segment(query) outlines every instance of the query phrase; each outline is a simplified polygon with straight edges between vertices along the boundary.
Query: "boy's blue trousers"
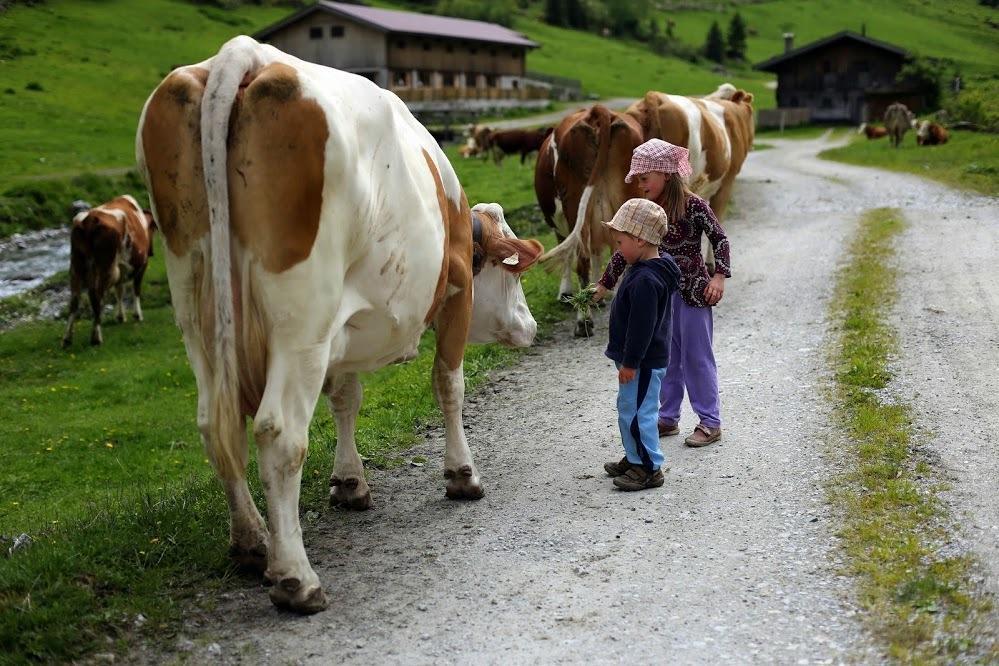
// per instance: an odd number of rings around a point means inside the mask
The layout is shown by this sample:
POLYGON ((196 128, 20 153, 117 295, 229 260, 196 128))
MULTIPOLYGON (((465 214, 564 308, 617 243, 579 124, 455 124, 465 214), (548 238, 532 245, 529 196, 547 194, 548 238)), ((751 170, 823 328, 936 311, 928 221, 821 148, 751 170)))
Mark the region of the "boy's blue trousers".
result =
POLYGON ((638 369, 634 379, 626 384, 620 384, 617 404, 619 419, 619 426, 624 447, 629 462, 642 465, 648 470, 653 471, 659 469, 664 461, 664 456, 660 448, 657 424, 658 416, 660 388, 667 368, 638 369))

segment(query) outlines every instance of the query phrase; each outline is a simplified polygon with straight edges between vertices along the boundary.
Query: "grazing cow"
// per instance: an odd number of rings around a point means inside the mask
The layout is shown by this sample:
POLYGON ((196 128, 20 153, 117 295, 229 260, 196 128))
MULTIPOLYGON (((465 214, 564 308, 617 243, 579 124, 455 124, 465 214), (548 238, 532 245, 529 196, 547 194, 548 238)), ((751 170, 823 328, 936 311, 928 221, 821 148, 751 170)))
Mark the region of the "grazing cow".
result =
POLYGON ((109 288, 114 287, 117 295, 117 321, 125 321, 124 294, 126 279, 132 282, 135 320, 143 320, 140 298, 142 280, 149 258, 153 254, 152 237, 155 227, 149 212, 143 210, 131 195, 122 195, 94 208, 81 211, 74 217, 71 231, 69 320, 62 342, 64 348, 71 345, 75 321, 78 317, 81 293, 86 287, 93 317, 91 345, 102 345, 101 316, 103 300, 109 288))
POLYGON ((395 95, 356 75, 302 61, 244 36, 229 40, 213 58, 169 73, 148 99, 139 122, 136 143, 138 165, 148 185, 154 214, 165 237, 167 270, 173 304, 198 387, 198 422, 210 460, 223 484, 230 512, 230 555, 243 566, 265 567, 273 604, 307 614, 325 608, 326 597, 304 550, 298 500, 310 420, 320 392, 326 394, 336 423, 337 439, 330 500, 351 508, 368 508, 371 498, 353 436, 362 393, 358 374, 415 357, 425 328, 435 326, 437 348, 432 373, 433 390, 444 415, 446 438, 444 464, 448 498, 478 498, 484 494, 462 426, 463 359, 466 342, 498 341, 513 346, 529 346, 536 331, 518 276, 535 262, 543 249, 536 240, 517 240, 495 203, 470 208, 454 171, 436 142, 395 95), (251 497, 245 474, 248 452, 244 418, 251 417, 268 517, 266 525, 251 497))
POLYGON ((491 132, 490 143, 496 165, 500 165, 505 155, 519 152, 521 157, 521 164, 523 164, 528 154, 539 151, 546 137, 551 134, 554 128, 550 127, 542 129, 527 130, 521 129, 503 130, 491 132))
MULTIPOLYGON (((554 229, 563 252, 570 247, 573 254, 561 256, 562 277, 559 289, 560 298, 573 292, 571 275, 574 264, 581 285, 588 284, 598 279, 604 247, 613 250, 612 234, 600 222, 610 219, 623 202, 639 195, 637 181, 627 184, 623 179, 630 165, 632 151, 642 142, 641 130, 635 119, 597 104, 590 108, 583 108, 564 118, 544 142, 535 167, 535 189, 540 208, 548 224, 554 229)), ((575 334, 580 337, 592 335, 593 321, 580 314, 577 318, 575 334)))
POLYGON ((466 143, 458 152, 465 158, 478 156, 487 157, 492 146, 491 139, 494 130, 488 126, 476 124, 470 124, 465 131, 466 143))
POLYGON ((896 102, 887 107, 884 116, 884 123, 889 135, 892 147, 898 148, 902 141, 906 132, 915 125, 915 121, 914 114, 902 103, 896 102))
POLYGON ((946 128, 936 122, 928 121, 920 121, 916 128, 916 139, 917 145, 923 146, 938 145, 945 144, 949 138, 949 133, 946 128))
POLYGON ((888 135, 888 130, 884 127, 871 125, 867 123, 862 123, 858 130, 858 134, 862 133, 866 136, 868 140, 873 140, 882 138, 888 135))

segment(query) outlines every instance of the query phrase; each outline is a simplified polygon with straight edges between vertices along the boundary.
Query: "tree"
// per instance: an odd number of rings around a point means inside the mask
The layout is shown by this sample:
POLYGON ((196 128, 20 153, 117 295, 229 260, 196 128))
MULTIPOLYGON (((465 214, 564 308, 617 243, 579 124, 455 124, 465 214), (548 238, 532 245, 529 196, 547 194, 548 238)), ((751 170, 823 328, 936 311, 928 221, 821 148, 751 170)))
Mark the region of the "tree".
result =
POLYGON ((725 49, 724 37, 717 21, 714 21, 711 26, 707 35, 704 50, 705 57, 712 61, 720 63, 724 61, 725 49))
POLYGON ((565 3, 564 0, 545 0, 544 11, 544 18, 545 22, 551 25, 561 26, 565 25, 566 21, 565 3))
POLYGON ((586 29, 588 26, 588 17, 585 6, 581 0, 566 0, 566 19, 570 27, 578 29, 586 29))
POLYGON ((731 21, 728 28, 727 43, 727 57, 731 59, 741 61, 746 59, 747 39, 746 25, 740 14, 736 12, 731 21))

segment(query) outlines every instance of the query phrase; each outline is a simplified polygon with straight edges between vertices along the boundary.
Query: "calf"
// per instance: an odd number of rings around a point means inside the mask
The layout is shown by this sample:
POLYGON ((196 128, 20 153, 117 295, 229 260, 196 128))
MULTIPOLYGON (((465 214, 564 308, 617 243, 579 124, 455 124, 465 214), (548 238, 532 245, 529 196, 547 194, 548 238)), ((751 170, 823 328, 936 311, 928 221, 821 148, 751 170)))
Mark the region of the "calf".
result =
POLYGON ((135 317, 139 322, 143 319, 140 300, 141 282, 152 252, 152 236, 155 226, 149 212, 143 210, 132 196, 123 195, 97 207, 79 213, 74 217, 70 240, 71 244, 70 279, 71 294, 68 323, 62 342, 64 348, 71 344, 74 324, 78 315, 81 291, 86 287, 93 316, 91 345, 102 345, 101 320, 102 302, 108 289, 115 286, 117 297, 117 320, 125 321, 124 294, 125 280, 131 280, 133 288, 135 317))
POLYGON ((949 133, 943 126, 935 122, 927 121, 922 121, 917 125, 916 136, 917 145, 923 146, 938 145, 946 143, 949 138, 949 133))
POLYGON ((495 161, 497 165, 501 164, 502 160, 507 154, 520 153, 521 157, 521 164, 523 164, 528 154, 539 151, 546 137, 553 132, 553 126, 544 129, 526 130, 520 129, 493 131, 489 139, 495 161))
POLYGON ((858 133, 862 133, 870 140, 882 138, 888 135, 888 131, 885 127, 872 125, 865 123, 863 123, 858 130, 858 133))

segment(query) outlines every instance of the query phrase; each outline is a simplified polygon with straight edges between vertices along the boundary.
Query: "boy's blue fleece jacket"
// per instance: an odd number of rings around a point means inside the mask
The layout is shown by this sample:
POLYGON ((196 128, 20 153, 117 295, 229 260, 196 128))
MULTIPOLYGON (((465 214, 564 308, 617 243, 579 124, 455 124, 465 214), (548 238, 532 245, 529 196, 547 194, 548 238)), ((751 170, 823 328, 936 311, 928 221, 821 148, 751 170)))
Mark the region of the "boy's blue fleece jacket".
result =
POLYGON ((670 256, 636 262, 626 272, 612 303, 609 330, 609 343, 604 354, 624 367, 635 369, 653 369, 667 367, 669 360, 671 329, 671 296, 680 286, 680 271, 670 256))

